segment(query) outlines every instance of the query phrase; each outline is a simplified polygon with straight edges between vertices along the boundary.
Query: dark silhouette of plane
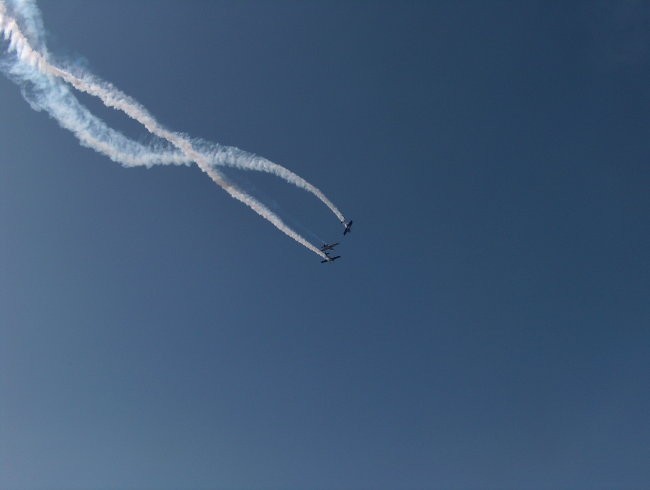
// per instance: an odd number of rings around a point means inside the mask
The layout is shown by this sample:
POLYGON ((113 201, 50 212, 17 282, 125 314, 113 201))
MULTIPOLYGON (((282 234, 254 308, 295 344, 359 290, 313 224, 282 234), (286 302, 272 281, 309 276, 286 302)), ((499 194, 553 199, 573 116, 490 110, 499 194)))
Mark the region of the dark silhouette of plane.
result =
POLYGON ((342 225, 343 224, 345 228, 343 234, 344 235, 345 235, 350 232, 351 232, 351 228, 353 221, 351 220, 348 222, 342 221, 342 225))
POLYGON ((325 259, 321 260, 321 263, 330 263, 342 257, 340 256, 336 256, 332 257, 328 255, 327 256, 325 259))
POLYGON ((328 244, 323 244, 323 246, 319 249, 324 252, 331 250, 333 250, 335 246, 336 246, 340 243, 337 242, 336 243, 328 244))

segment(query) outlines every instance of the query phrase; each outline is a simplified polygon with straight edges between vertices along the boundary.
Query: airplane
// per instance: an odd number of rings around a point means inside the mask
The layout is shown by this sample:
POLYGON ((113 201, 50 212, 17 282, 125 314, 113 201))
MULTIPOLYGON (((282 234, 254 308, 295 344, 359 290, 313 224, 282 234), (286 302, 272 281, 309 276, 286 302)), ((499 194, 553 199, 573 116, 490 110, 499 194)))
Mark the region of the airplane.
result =
POLYGON ((322 248, 321 246, 321 251, 323 251, 325 252, 329 250, 333 250, 335 246, 336 246, 340 243, 338 242, 330 244, 323 244, 322 248))
POLYGON ((340 256, 336 256, 332 257, 326 254, 327 256, 328 257, 322 260, 321 259, 321 263, 325 263, 332 262, 342 257, 340 256))
POLYGON ((351 220, 348 222, 342 221, 341 223, 343 224, 345 228, 343 234, 344 235, 345 235, 350 232, 351 232, 351 228, 353 221, 351 220))

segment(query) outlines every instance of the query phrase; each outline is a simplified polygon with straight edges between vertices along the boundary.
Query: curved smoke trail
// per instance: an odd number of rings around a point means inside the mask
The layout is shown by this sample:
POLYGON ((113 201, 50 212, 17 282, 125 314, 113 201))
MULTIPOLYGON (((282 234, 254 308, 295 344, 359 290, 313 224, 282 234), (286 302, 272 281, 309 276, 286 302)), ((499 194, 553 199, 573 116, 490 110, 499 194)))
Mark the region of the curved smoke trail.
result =
POLYGON ((30 67, 43 77, 31 76, 35 89, 46 95, 44 107, 65 127, 74 133, 82 143, 128 165, 151 165, 164 162, 177 164, 193 162, 215 182, 234 198, 244 203, 289 236, 323 258, 325 254, 290 228, 276 215, 264 205, 232 184, 219 172, 210 165, 214 162, 243 168, 270 172, 280 176, 286 180, 315 194, 343 221, 343 216, 319 190, 289 170, 262 158, 253 156, 235 148, 228 148, 214 145, 212 158, 195 148, 190 139, 162 127, 144 107, 108 83, 99 80, 87 73, 75 75, 71 71, 51 64, 45 55, 33 48, 30 40, 42 46, 42 28, 34 6, 25 1, 19 2, 17 10, 25 22, 25 33, 21 30, 15 18, 8 16, 4 1, 0 0, 0 29, 5 39, 9 41, 9 51, 14 52, 23 65, 13 67, 10 74, 15 77, 30 78, 27 71, 30 67), (162 148, 151 149, 130 140, 107 126, 89 113, 64 87, 58 86, 55 92, 51 77, 55 77, 68 83, 78 90, 97 97, 107 106, 121 111, 143 125, 152 134, 168 142, 179 151, 162 148), (75 103, 68 103, 74 99, 75 103))

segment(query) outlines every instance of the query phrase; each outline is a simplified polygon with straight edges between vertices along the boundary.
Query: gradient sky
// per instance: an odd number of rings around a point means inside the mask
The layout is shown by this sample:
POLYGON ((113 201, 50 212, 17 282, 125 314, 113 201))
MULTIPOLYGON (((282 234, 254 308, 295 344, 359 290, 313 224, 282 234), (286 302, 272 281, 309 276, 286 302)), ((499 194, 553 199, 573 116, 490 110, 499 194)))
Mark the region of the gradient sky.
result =
MULTIPOLYGON (((108 489, 298 490, 303 489, 643 489, 650 480, 650 226, 650 109, 650 7, 644 2, 361 2, 117 1, 41 0, 50 51, 79 62, 138 100, 171 129, 255 152, 290 168, 322 189, 356 224, 344 240, 337 220, 310 195, 269 176, 228 173, 312 240, 340 240, 341 260, 328 266, 219 189, 195 167, 126 169, 87 149, 44 114, 32 111, 13 82, 0 77, 0 488, 9 490, 108 489)), ((134 138, 146 137, 138 125, 86 96, 79 96, 95 113, 134 138)))

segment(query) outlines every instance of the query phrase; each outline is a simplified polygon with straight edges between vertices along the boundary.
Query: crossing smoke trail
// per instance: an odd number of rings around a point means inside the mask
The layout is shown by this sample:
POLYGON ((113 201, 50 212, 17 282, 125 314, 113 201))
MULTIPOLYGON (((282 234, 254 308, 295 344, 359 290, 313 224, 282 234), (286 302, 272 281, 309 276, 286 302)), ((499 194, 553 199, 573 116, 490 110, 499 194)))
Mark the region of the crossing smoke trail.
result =
MULTIPOLYGON (((83 146, 87 146, 126 166, 184 164, 189 165, 193 162, 176 150, 161 147, 161 144, 145 146, 131 140, 109 127, 85 108, 59 79, 46 76, 30 65, 19 61, 8 67, 9 74, 20 83, 30 82, 32 90, 25 94, 36 110, 44 109, 58 121, 60 125, 74 134, 83 146)), ((261 157, 236 148, 198 140, 194 140, 194 147, 208 158, 212 165, 228 166, 244 170, 253 170, 273 174, 298 187, 310 192, 328 207, 342 223, 346 218, 331 201, 317 188, 301 177, 282 166, 261 157)), ((32 0, 12 0, 18 5, 17 12, 22 18, 20 23, 25 26, 26 36, 32 44, 38 44, 40 53, 47 53, 41 34, 43 29, 40 15, 32 0)))
POLYGON ((244 170, 254 170, 273 174, 292 184, 313 194, 327 206, 337 217, 342 222, 346 221, 345 217, 331 201, 317 188, 290 170, 278 164, 272 162, 262 157, 256 156, 234 147, 221 146, 210 143, 199 144, 198 147, 205 146, 203 153, 210 158, 212 162, 218 165, 230 166, 244 170))
POLYGON ((81 143, 94 149, 127 166, 165 164, 188 164, 194 161, 212 180, 223 188, 232 196, 250 207, 286 234, 323 258, 323 253, 291 229, 275 214, 251 196, 238 189, 211 165, 227 165, 243 169, 269 172, 314 194, 330 208, 341 221, 345 219, 338 209, 315 187, 289 170, 265 159, 235 148, 202 142, 196 146, 187 138, 164 128, 138 103, 109 84, 85 73, 76 75, 49 62, 41 35, 43 31, 37 9, 29 0, 18 0, 15 11, 22 17, 25 33, 21 31, 15 19, 7 15, 6 4, 0 0, 0 29, 5 39, 9 41, 9 51, 15 52, 20 63, 10 66, 9 74, 20 81, 30 81, 32 85, 32 104, 34 108, 47 110, 65 128, 74 133, 81 143), (150 133, 170 143, 176 150, 161 146, 150 148, 130 140, 120 133, 111 129, 85 109, 68 90, 67 86, 59 83, 57 79, 62 79, 80 91, 99 97, 106 106, 119 110, 144 125, 150 133), (40 46, 44 55, 33 48, 31 42, 40 46))

